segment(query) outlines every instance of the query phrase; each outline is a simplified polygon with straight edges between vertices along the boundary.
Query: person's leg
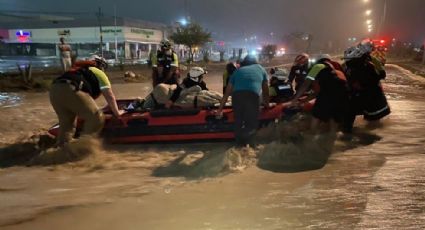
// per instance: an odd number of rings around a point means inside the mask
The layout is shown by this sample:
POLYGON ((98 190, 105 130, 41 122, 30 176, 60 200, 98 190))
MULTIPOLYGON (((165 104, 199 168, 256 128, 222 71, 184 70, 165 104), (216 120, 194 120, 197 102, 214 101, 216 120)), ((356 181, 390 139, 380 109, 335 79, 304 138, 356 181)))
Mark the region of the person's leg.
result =
POLYGON ((310 129, 313 134, 318 134, 320 130, 319 131, 320 127, 319 126, 321 122, 320 119, 317 118, 313 116, 311 122, 311 124, 310 129))
POLYGON ((244 115, 244 99, 245 101, 244 95, 240 92, 234 92, 232 95, 232 104, 234 116, 234 126, 235 140, 237 145, 243 145, 244 143, 243 137, 244 127, 243 129, 244 123, 244 119, 243 121, 244 115))
POLYGON ((60 125, 57 141, 58 146, 63 147, 64 144, 72 140, 73 135, 75 131, 75 126, 76 114, 67 107, 69 99, 72 99, 74 93, 70 86, 66 84, 53 84, 50 91, 50 100, 51 104, 57 115, 59 120, 59 127, 60 125))
POLYGON ((76 113, 78 117, 84 120, 84 123, 82 129, 81 136, 86 135, 94 135, 100 132, 103 127, 104 119, 103 114, 96 104, 94 100, 87 94, 80 91, 75 93, 75 100, 70 101, 69 105, 76 113))
POLYGON ((66 72, 66 67, 65 58, 61 58, 60 61, 61 61, 61 65, 63 72, 66 72))
POLYGON ((258 119, 260 110, 259 106, 259 102, 260 98, 257 94, 249 92, 246 92, 244 98, 245 96, 245 108, 244 115, 245 127, 244 134, 246 135, 246 139, 248 143, 253 144, 253 139, 258 128, 259 124, 258 119))
POLYGON ((331 134, 336 133, 337 133, 338 129, 338 122, 332 119, 329 121, 329 131, 331 134))
POLYGON ((71 58, 68 58, 64 59, 64 65, 65 67, 64 66, 65 71, 69 71, 71 69, 72 63, 71 58))

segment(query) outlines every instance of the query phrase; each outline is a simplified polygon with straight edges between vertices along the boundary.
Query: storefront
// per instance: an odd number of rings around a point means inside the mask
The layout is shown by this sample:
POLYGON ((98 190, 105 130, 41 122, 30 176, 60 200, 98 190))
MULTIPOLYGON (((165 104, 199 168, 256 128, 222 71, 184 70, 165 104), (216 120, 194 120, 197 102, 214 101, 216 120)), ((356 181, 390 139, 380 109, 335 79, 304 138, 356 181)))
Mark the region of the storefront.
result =
POLYGON ((101 35, 99 27, 72 27, 66 28, 24 29, 26 28, 10 29, 2 32, 3 43, 0 49, 0 56, 29 56, 44 57, 59 56, 58 46, 60 37, 64 37, 66 43, 71 45, 73 54, 79 58, 85 58, 95 53, 100 55, 100 39, 102 34, 102 49, 104 57, 108 59, 115 59, 115 53, 119 59, 147 59, 151 50, 156 50, 157 46, 164 37, 164 32, 156 29, 145 29, 136 27, 120 26, 103 26, 101 35))

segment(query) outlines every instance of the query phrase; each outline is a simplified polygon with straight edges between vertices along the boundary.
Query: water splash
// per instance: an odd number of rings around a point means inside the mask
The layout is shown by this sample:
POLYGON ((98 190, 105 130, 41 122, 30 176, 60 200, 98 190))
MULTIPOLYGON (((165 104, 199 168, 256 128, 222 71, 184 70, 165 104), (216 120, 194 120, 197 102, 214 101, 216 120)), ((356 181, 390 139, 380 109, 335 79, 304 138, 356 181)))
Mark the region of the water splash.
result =
POLYGON ((18 94, 12 93, 0 93, 0 108, 3 107, 3 108, 19 106, 21 102, 22 99, 21 98, 18 94))
POLYGON ((94 156, 94 157, 102 152, 101 143, 98 139, 91 136, 83 136, 78 139, 66 144, 63 148, 51 148, 41 151, 40 154, 33 158, 30 162, 31 165, 51 165, 60 164, 77 161, 85 158, 89 156, 94 156))

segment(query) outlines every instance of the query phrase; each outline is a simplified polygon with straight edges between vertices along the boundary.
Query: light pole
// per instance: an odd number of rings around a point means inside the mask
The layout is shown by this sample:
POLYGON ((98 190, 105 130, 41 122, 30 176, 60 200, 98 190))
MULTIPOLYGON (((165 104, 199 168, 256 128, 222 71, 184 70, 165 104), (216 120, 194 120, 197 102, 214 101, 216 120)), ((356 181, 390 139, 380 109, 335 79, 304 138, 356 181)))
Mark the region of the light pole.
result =
POLYGON ((383 11, 383 12, 380 24, 379 24, 377 32, 377 36, 380 36, 381 31, 384 26, 386 18, 387 10, 387 0, 384 0, 383 11))
POLYGON ((99 25, 100 37, 100 52, 102 58, 103 56, 103 38, 102 27, 101 18, 103 15, 102 10, 101 12, 101 7, 99 7, 99 10, 97 14, 96 14, 98 18, 99 25))

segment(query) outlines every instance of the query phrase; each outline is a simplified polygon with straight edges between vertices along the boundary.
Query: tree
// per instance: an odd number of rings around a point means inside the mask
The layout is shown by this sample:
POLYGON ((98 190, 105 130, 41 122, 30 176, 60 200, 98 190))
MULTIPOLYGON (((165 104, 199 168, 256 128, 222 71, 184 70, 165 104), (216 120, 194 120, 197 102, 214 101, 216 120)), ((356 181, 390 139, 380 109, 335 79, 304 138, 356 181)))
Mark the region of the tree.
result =
POLYGON ((186 45, 189 49, 189 61, 193 61, 193 50, 195 47, 202 46, 206 43, 211 41, 211 33, 208 32, 203 29, 199 24, 195 23, 192 23, 186 26, 177 28, 177 29, 170 37, 175 43, 180 44, 186 45))
POLYGON ((269 45, 266 45, 262 47, 262 51, 261 53, 263 57, 267 57, 269 61, 272 60, 272 59, 275 55, 276 54, 277 46, 272 44, 267 44, 269 45))

